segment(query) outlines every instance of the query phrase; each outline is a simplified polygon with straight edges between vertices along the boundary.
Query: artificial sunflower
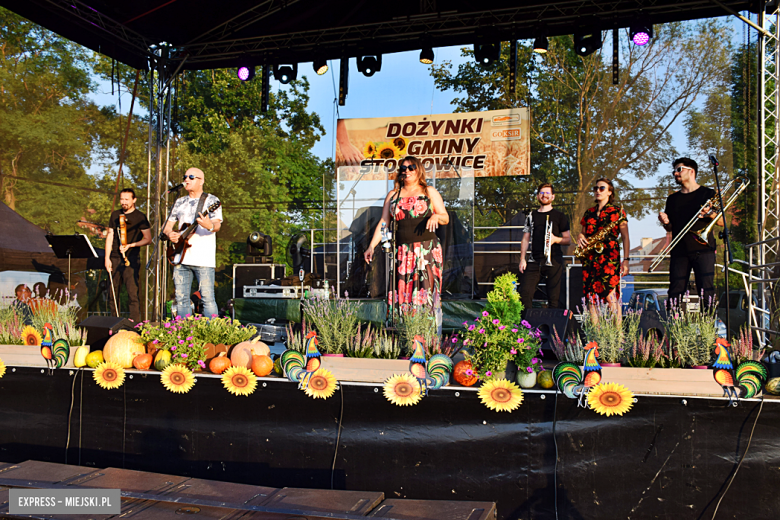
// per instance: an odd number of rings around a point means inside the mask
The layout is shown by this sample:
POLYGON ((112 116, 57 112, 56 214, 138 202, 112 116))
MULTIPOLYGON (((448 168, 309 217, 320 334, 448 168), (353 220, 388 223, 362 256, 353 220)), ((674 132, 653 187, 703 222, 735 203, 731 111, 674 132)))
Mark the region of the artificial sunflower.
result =
POLYGON ((375 158, 377 155, 377 145, 373 142, 369 141, 365 146, 363 150, 364 156, 366 158, 375 158))
POLYGON ((24 327, 21 334, 21 338, 24 345, 29 346, 40 346, 42 341, 42 337, 40 333, 33 327, 28 325, 24 327))
POLYGON ((391 143, 385 142, 377 145, 377 155, 379 159, 389 159, 400 158, 400 153, 398 149, 391 143))
POLYGON ((312 374, 304 391, 309 396, 315 398, 321 398, 326 399, 333 395, 333 394, 337 388, 337 381, 331 372, 325 369, 318 369, 312 374))
POLYGON ((100 387, 108 390, 117 388, 123 385, 125 375, 124 369, 119 364, 112 362, 102 362, 95 370, 93 374, 93 378, 100 387))
POLYGON ((404 137, 400 136, 398 136, 392 140, 392 143, 400 153, 404 153, 403 152, 406 148, 407 142, 404 137))
POLYGON ((486 381, 477 393, 483 403, 490 409, 497 411, 506 411, 510 412, 518 408, 523 400, 523 394, 520 388, 516 384, 504 379, 498 379, 486 381))
POLYGON ((591 408, 598 413, 609 416, 614 415, 621 415, 630 410, 633 404, 634 394, 624 386, 616 383, 604 383, 596 386, 588 392, 588 403, 591 408))
POLYGON ((0 378, 2 378, 6 372, 6 367, 1 359, 0 360, 0 378))
POLYGON ((257 384, 257 378, 250 370, 242 366, 232 366, 225 371, 222 377, 223 384, 227 390, 235 395, 249 395, 254 392, 257 384))
POLYGON ((387 380, 384 385, 384 395, 390 402, 398 406, 416 405, 422 398, 419 385, 415 377, 408 373, 406 374, 394 375, 387 380))
POLYGON ((195 378, 192 372, 184 364, 169 364, 161 373, 161 382, 166 389, 174 393, 186 393, 195 385, 195 378))

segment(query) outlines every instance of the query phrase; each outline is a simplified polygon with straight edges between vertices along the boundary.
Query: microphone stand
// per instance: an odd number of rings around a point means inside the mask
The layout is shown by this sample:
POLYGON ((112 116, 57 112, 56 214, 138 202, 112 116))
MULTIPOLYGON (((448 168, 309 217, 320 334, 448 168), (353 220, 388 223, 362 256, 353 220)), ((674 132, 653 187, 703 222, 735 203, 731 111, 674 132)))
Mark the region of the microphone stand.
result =
POLYGON ((719 182, 718 169, 719 163, 715 156, 710 153, 709 158, 713 168, 720 207, 721 208, 724 227, 722 234, 724 242, 724 260, 725 282, 726 312, 726 335, 728 340, 731 331, 730 322, 730 310, 729 277, 729 268, 731 263, 733 263, 733 255, 730 240, 730 233, 725 211, 723 211, 724 205, 719 182))
POLYGON ((395 300, 400 301, 400 297, 397 293, 397 272, 395 259, 397 254, 396 245, 396 228, 397 228, 395 216, 397 206, 400 200, 400 195, 406 175, 399 173, 397 177, 398 183, 395 199, 391 204, 391 218, 388 227, 391 233, 391 240, 390 259, 389 263, 392 270, 392 294, 388 290, 388 295, 390 296, 391 314, 390 320, 391 326, 395 327, 397 323, 396 320, 396 312, 399 310, 395 300))

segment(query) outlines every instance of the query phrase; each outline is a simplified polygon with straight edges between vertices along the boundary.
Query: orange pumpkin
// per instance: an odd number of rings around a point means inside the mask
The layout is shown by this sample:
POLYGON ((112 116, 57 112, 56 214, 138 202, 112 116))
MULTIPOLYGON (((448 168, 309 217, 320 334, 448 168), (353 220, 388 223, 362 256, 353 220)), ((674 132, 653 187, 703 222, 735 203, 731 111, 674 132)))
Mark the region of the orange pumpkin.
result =
POLYGON ((120 330, 111 337, 106 343, 103 349, 103 355, 105 361, 117 363, 124 368, 132 368, 134 359, 138 355, 146 353, 146 345, 138 341, 142 338, 137 332, 125 330, 120 330))
POLYGON ((210 371, 216 374, 222 374, 226 370, 231 367, 231 360, 226 356, 226 352, 221 352, 210 361, 208 366, 210 371))
POLYGON ((133 360, 133 365, 136 369, 143 370, 149 369, 153 360, 153 356, 150 354, 141 354, 136 356, 133 360))
POLYGON ((245 341, 234 346, 231 351, 230 358, 233 366, 242 366, 251 369, 253 355, 270 355, 270 350, 268 346, 257 338, 250 341, 245 341))
POLYGON ((463 360, 456 364, 453 370, 453 376, 456 382, 462 386, 469 387, 477 383, 478 379, 473 373, 471 375, 467 374, 467 370, 473 370, 471 361, 463 360))
POLYGON ((253 355, 251 368, 254 374, 259 377, 263 377, 269 375, 273 369, 273 362, 269 356, 265 355, 253 355))

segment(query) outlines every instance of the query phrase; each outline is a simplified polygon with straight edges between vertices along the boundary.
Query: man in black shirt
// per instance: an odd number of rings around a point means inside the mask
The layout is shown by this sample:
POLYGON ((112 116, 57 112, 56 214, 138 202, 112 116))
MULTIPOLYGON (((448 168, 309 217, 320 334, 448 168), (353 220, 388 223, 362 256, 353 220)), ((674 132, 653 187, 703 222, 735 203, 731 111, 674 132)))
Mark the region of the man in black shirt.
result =
POLYGON ((140 268, 140 248, 151 243, 151 228, 146 216, 135 208, 136 198, 133 189, 124 189, 120 194, 121 210, 115 210, 110 217, 108 234, 106 240, 106 251, 105 268, 112 273, 113 289, 111 293, 111 310, 117 309, 118 305, 114 305, 113 298, 118 298, 122 281, 128 292, 130 319, 136 322, 141 322, 138 284, 140 268), (127 245, 121 245, 120 224, 120 214, 125 215, 127 245), (126 267, 123 253, 130 263, 126 267))
POLYGON ((537 190, 537 198, 540 205, 539 209, 531 212, 527 218, 521 246, 521 258, 519 266, 520 272, 524 274, 521 281, 520 296, 525 310, 531 308, 533 296, 542 275, 547 278, 546 285, 549 308, 559 308, 560 285, 563 269, 563 255, 561 246, 571 244, 570 229, 568 218, 561 212, 553 208, 552 203, 555 197, 552 185, 544 182, 537 190), (548 260, 545 254, 545 237, 548 224, 552 224, 549 248, 551 266, 546 265, 548 260), (526 260, 526 254, 529 248, 529 241, 531 246, 531 254, 532 260, 526 260))
MULTIPOLYGON (((694 160, 687 158, 680 158, 673 162, 675 182, 682 188, 667 198, 665 210, 659 214, 659 220, 667 231, 671 231, 673 241, 694 217, 699 220, 686 234, 672 250, 670 256, 670 284, 668 295, 668 302, 678 300, 686 291, 692 268, 694 273, 696 290, 702 297, 703 306, 714 305, 715 292, 714 285, 715 242, 714 234, 710 234, 706 243, 699 238, 698 233, 702 230, 717 216, 708 203, 715 195, 714 189, 701 186, 696 182, 698 166, 694 160)), ((722 225, 723 221, 721 217, 716 224, 722 225)))

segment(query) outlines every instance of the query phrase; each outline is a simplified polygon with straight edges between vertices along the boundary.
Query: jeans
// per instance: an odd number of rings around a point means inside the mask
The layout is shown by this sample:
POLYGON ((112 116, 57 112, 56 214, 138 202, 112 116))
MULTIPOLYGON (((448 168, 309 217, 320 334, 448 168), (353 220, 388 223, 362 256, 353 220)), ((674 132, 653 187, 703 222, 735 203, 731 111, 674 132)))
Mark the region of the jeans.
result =
POLYGON ((209 317, 219 314, 215 299, 215 268, 209 267, 202 267, 186 265, 175 265, 173 271, 173 276, 175 291, 175 300, 172 311, 175 316, 185 316, 192 313, 191 292, 193 276, 197 278, 204 310, 204 316, 209 317))

